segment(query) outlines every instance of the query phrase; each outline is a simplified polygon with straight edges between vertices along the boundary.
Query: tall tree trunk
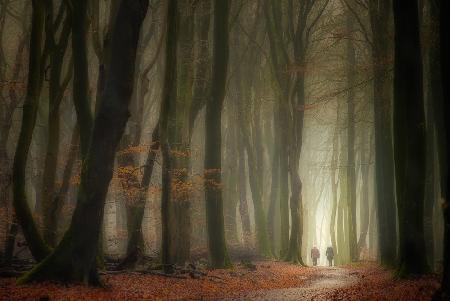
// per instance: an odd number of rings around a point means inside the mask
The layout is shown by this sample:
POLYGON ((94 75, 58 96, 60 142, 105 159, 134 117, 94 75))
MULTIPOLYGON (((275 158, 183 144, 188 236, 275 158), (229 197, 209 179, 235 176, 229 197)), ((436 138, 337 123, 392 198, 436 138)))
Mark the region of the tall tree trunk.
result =
POLYGON ((31 31, 29 59, 28 82, 25 101, 23 106, 22 123, 14 158, 13 169, 13 191, 14 197, 13 202, 17 219, 21 227, 33 257, 37 260, 42 260, 45 256, 49 254, 50 250, 39 233, 36 224, 33 219, 29 206, 25 190, 25 175, 28 155, 36 120, 42 81, 42 65, 41 57, 44 27, 45 9, 43 1, 39 0, 32 1, 32 27, 31 31))
POLYGON ((172 264, 170 253, 171 247, 171 234, 172 228, 170 222, 170 212, 171 214, 170 201, 172 192, 171 159, 168 136, 169 114, 176 97, 177 63, 178 21, 178 8, 176 0, 169 0, 167 16, 166 41, 165 74, 159 128, 162 158, 163 162, 162 169, 162 183, 161 206, 161 221, 162 225, 161 244, 161 257, 165 272, 167 273, 172 271, 171 263, 172 264))
POLYGON ((399 226, 399 267, 398 272, 401 277, 412 274, 421 274, 429 271, 425 255, 425 249, 423 215, 425 179, 425 154, 426 150, 424 106, 422 80, 422 60, 419 33, 418 10, 417 0, 413 1, 394 1, 395 43, 394 113, 395 178, 398 204, 399 226))
POLYGON ((169 142, 171 150, 171 155, 173 183, 171 202, 171 223, 173 227, 171 234, 171 245, 170 254, 172 262, 182 265, 190 258, 191 219, 191 192, 188 186, 189 177, 190 151, 189 147, 190 143, 189 124, 192 96, 194 60, 194 7, 190 1, 180 1, 179 6, 180 19, 179 24, 178 47, 177 51, 178 55, 177 78, 177 96, 169 114, 169 142))
POLYGON ((277 126, 279 123, 278 117, 277 110, 274 110, 273 119, 274 143, 273 147, 271 176, 272 176, 270 196, 269 207, 267 214, 267 221, 268 237, 271 242, 271 250, 273 255, 277 255, 277 251, 275 247, 275 217, 276 207, 279 203, 279 196, 280 174, 279 170, 280 168, 280 136, 277 130, 277 126))
MULTIPOLYGON (((336 178, 336 174, 338 171, 338 132, 339 124, 338 126, 339 118, 339 101, 337 104, 336 120, 335 127, 333 133, 333 144, 332 148, 331 169, 331 181, 332 205, 330 223, 330 229, 331 245, 333 249, 335 254, 335 258, 338 259, 339 257, 337 244, 336 222, 338 207, 338 183, 336 178)), ((339 223, 337 226, 339 227, 339 223)))
MULTIPOLYGON (((147 194, 153 171, 154 164, 160 144, 159 141, 159 120, 152 132, 152 139, 143 170, 143 176, 134 188, 137 190, 134 195, 135 199, 127 207, 127 226, 128 238, 126 251, 126 255, 118 266, 118 269, 132 268, 143 255, 144 251, 144 239, 142 231, 142 225, 147 197, 147 194)), ((133 117, 134 125, 130 130, 134 135, 132 145, 138 146, 140 142, 142 130, 144 100, 149 88, 149 82, 148 75, 156 61, 162 48, 165 32, 162 32, 153 58, 141 72, 140 67, 143 61, 145 48, 155 33, 155 22, 154 21, 145 35, 142 30, 140 39, 136 62, 135 77, 140 79, 135 81, 133 92, 132 101, 134 109, 131 116, 133 117)), ((158 11, 158 10, 153 10, 152 15, 152 21, 158 11)), ((138 158, 133 157, 133 166, 136 166, 136 159, 138 158)))
POLYGON ((353 261, 357 261, 359 257, 357 246, 356 211, 356 191, 355 156, 355 94, 354 87, 356 79, 356 55, 355 46, 352 37, 354 29, 353 22, 353 15, 352 17, 348 11, 346 26, 347 34, 351 36, 346 41, 347 58, 346 62, 347 86, 350 87, 347 93, 347 173, 348 178, 347 183, 348 200, 350 212, 349 217, 349 237, 350 259, 353 261))
POLYGON ((127 216, 128 232, 128 240, 126 254, 125 258, 121 262, 118 267, 118 269, 123 269, 133 267, 143 253, 143 242, 142 223, 145 211, 145 203, 147 198, 147 194, 153 172, 154 165, 160 145, 160 134, 159 121, 153 130, 152 139, 145 163, 143 174, 140 184, 136 203, 128 208, 127 216))
POLYGON ((49 219, 49 229, 56 229, 55 234, 55 244, 58 237, 58 231, 59 229, 58 224, 61 214, 64 203, 63 203, 67 196, 69 191, 73 169, 74 166, 79 153, 79 130, 77 124, 72 131, 70 142, 69 151, 66 162, 63 172, 61 185, 58 190, 54 195, 53 204, 50 212, 49 219))
POLYGON ((89 95, 88 55, 87 52, 87 8, 88 0, 72 0, 72 48, 74 69, 73 82, 73 97, 80 133, 80 146, 81 158, 84 160, 87 154, 91 137, 93 119, 90 106, 89 95))
MULTIPOLYGON (((439 202, 437 197, 440 193, 436 190, 436 185, 439 181, 439 176, 437 173, 446 169, 439 167, 446 164, 435 164, 440 160, 439 155, 442 154, 443 136, 445 132, 443 128, 442 103, 443 102, 441 74, 440 52, 439 45, 439 25, 436 21, 439 17, 439 7, 437 1, 430 0, 426 2, 426 21, 427 27, 426 36, 430 38, 427 42, 424 65, 428 67, 426 73, 426 115, 427 129, 426 133, 427 145, 426 171, 425 206, 424 216, 425 222, 425 235, 427 251, 430 266, 434 270, 435 262, 434 254, 435 252, 435 242, 433 213, 439 202)), ((441 178, 446 176, 442 173, 441 178)))
MULTIPOLYGON (((443 140, 441 143, 445 144, 445 152, 441 152, 439 158, 441 164, 446 172, 445 177, 442 181, 441 188, 441 193, 444 203, 442 207, 444 218, 444 252, 443 256, 444 260, 443 265, 443 276, 440 290, 436 295, 436 300, 448 300, 450 297, 450 177, 447 176, 450 174, 450 167, 448 159, 444 160, 450 155, 450 131, 448 130, 450 127, 450 85, 450 61, 449 57, 450 47, 450 39, 448 30, 450 21, 448 15, 450 8, 449 2, 444 0, 439 0, 440 8, 440 43, 441 73, 443 92, 442 113, 441 117, 445 117, 444 121, 445 135, 442 136, 443 140)), ((441 178, 445 175, 441 174, 441 178)))
POLYGON ((206 126, 205 141, 205 160, 204 164, 205 172, 205 195, 209 254, 212 267, 217 268, 222 268, 230 265, 227 250, 225 238, 222 195, 221 174, 221 118, 223 102, 225 95, 225 89, 227 74, 229 50, 228 31, 229 1, 215 0, 214 5, 213 60, 211 92, 211 97, 206 104, 205 128, 206 126))
POLYGON ((387 0, 369 1, 369 9, 372 31, 373 40, 372 59, 374 78, 373 88, 375 129, 375 153, 377 213, 379 224, 379 231, 378 229, 380 258, 382 264, 393 267, 395 265, 397 257, 397 221, 394 184, 394 168, 391 121, 392 112, 391 109, 391 97, 389 72, 390 68, 389 33, 389 18, 391 10, 391 2, 387 0))
MULTIPOLYGON (((245 147, 243 133, 239 129, 238 142, 238 177, 239 201, 239 211, 242 225, 243 237, 244 244, 249 245, 251 242, 251 236, 250 219, 248 210, 247 191, 246 168, 245 151, 245 147)), ((240 122, 238 123, 242 126, 240 122)))
POLYGON ((359 213, 360 223, 360 231, 357 246, 357 251, 359 255, 363 249, 367 247, 366 241, 369 228, 369 205, 369 176, 370 164, 372 149, 372 144, 370 140, 366 139, 366 133, 361 133, 361 147, 360 156, 362 188, 361 189, 360 214, 359 213), (370 148, 368 151, 366 147, 370 148))
POLYGON ((53 7, 50 0, 46 9, 49 14, 49 19, 46 23, 46 38, 49 42, 50 54, 49 108, 48 115, 48 135, 43 176, 43 184, 41 189, 43 229, 43 235, 45 240, 50 246, 54 247, 56 243, 56 233, 57 229, 50 227, 56 224, 50 225, 51 213, 54 209, 55 186, 60 139, 60 106, 63 99, 65 90, 69 82, 72 75, 72 67, 68 66, 67 76, 63 78, 62 73, 63 69, 64 57, 68 44, 71 27, 70 18, 66 17, 64 21, 59 40, 55 37, 57 28, 53 21, 53 7))
MULTIPOLYGON (((7 92, 10 99, 8 103, 2 95, 2 88, 0 88, 0 177, 0 209, 3 213, 0 217, 0 233, 6 234, 0 240, 5 239, 5 247, 4 260, 9 263, 12 258, 12 248, 10 253, 8 250, 8 243, 14 247, 15 235, 11 236, 10 234, 15 232, 14 228, 18 227, 16 218, 11 217, 10 203, 11 197, 12 171, 11 160, 8 155, 7 148, 9 138, 13 123, 14 112, 17 107, 19 99, 16 88, 12 84, 7 92)), ((25 20, 22 25, 23 36, 22 36, 17 49, 14 61, 12 76, 12 81, 18 81, 24 62, 23 57, 28 40, 29 42, 28 27, 28 22, 25 20)), ((0 14, 6 16, 7 3, 4 3, 4 9, 0 14)), ((28 9, 31 3, 27 2, 24 10, 28 9)), ((0 36, 3 36, 3 26, 0 36)), ((4 78, 0 72, 0 77, 4 78)), ((6 21, 2 18, 2 22, 6 21)), ((3 59, 0 54, 0 59, 3 59)))
POLYGON ((128 109, 133 87, 135 59, 140 29, 149 1, 122 0, 112 35, 112 47, 110 67, 106 75, 105 88, 102 96, 102 100, 94 126, 92 134, 92 142, 86 157, 82 171, 77 205, 74 212, 71 224, 60 244, 48 257, 20 279, 19 282, 55 280, 66 282, 82 282, 88 284, 98 284, 98 277, 95 260, 97 253, 105 199, 109 184, 113 174, 115 152, 125 128, 129 113, 128 109))

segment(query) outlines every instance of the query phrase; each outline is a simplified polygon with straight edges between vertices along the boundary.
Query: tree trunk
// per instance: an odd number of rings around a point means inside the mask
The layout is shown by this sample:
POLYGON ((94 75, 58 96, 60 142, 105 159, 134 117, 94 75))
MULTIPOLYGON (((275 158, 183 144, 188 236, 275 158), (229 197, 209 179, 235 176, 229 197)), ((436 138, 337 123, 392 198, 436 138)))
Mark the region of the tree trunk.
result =
MULTIPOLYGON (((347 185, 348 200, 350 212, 349 217, 349 237, 350 259, 353 261, 357 261, 359 257, 357 246, 356 211, 356 186, 355 163, 355 93, 354 88, 350 88, 347 93, 347 173, 348 178, 347 185)), ((350 36, 346 42, 347 59, 346 62, 347 84, 348 87, 354 87, 356 80, 356 55, 355 46, 351 36, 353 35, 354 28, 353 23, 353 15, 352 17, 348 11, 346 26, 347 31, 350 36)))
POLYGON ((361 158, 361 170, 362 188, 360 206, 360 212, 359 216, 360 220, 360 232, 357 245, 357 250, 359 256, 362 250, 367 247, 366 241, 367 235, 369 228, 369 188, 369 178, 370 162, 372 150, 372 145, 371 140, 367 145, 366 133, 361 133, 361 141, 362 139, 360 156, 361 158), (368 151, 366 148, 366 144, 369 149, 368 151))
POLYGON ((91 137, 93 119, 90 106, 89 95, 88 55, 87 52, 87 43, 86 39, 87 35, 87 8, 88 0, 77 0, 72 2, 73 6, 72 11, 72 48, 74 69, 73 82, 73 99, 77 116, 77 120, 80 130, 80 146, 81 158, 84 160, 87 154, 91 137))
POLYGON ((397 255, 397 229, 395 196, 394 185, 394 168, 391 121, 391 98, 389 74, 390 70, 389 35, 389 18, 391 10, 390 1, 384 0, 370 1, 369 8, 373 38, 372 61, 374 77, 373 90, 374 104, 375 138, 375 145, 377 214, 379 222, 379 247, 381 263, 391 267, 395 266, 397 255))
POLYGON ((53 20, 53 9, 52 5, 48 5, 47 10, 50 15, 49 20, 46 24, 46 39, 49 41, 50 55, 49 108, 48 115, 48 136, 44 166, 42 192, 41 190, 43 229, 43 235, 45 240, 50 246, 54 247, 56 243, 56 228, 50 228, 56 224, 50 225, 51 213, 54 209, 55 185, 60 141, 60 106, 63 99, 65 90, 72 75, 71 65, 68 68, 67 78, 62 78, 63 64, 64 57, 68 44, 71 27, 69 16, 64 21, 59 42, 56 38, 56 30, 53 20))
POLYGON ((225 95, 225 87, 226 83, 229 51, 228 38, 228 28, 229 6, 228 1, 214 0, 214 7, 213 57, 211 93, 211 97, 206 104, 205 128, 206 126, 205 141, 205 160, 204 164, 205 172, 205 195, 209 254, 211 262, 211 266, 215 268, 221 268, 230 266, 225 239, 221 176, 221 118, 223 102, 225 95))
MULTIPOLYGON (((448 130, 450 127, 450 99, 449 83, 450 75, 450 62, 449 58, 450 42, 448 31, 449 24, 448 13, 450 11, 450 7, 448 1, 440 0, 440 44, 441 72, 443 92, 443 100, 442 104, 443 108, 442 113, 441 117, 445 117, 444 122, 445 134, 442 138, 446 137, 442 143, 446 145, 445 153, 441 152, 439 158, 441 165, 446 164, 442 167, 446 172, 445 177, 442 182, 441 189, 441 193, 444 203, 442 207, 444 218, 444 252, 443 256, 444 260, 443 265, 443 274, 441 288, 436 295, 436 300, 448 300, 450 297, 450 196, 450 177, 448 177, 450 170, 450 166, 447 159, 443 163, 440 159, 448 158, 450 147, 450 131, 448 130)), ((444 175, 440 174, 442 178, 444 175)))
MULTIPOLYGON (((243 235, 243 240, 245 245, 250 245, 251 241, 251 236, 250 219, 248 210, 247 191, 246 169, 245 150, 244 138, 242 133, 239 129, 238 142, 238 177, 239 201, 239 211, 241 219, 243 235)), ((242 126, 240 122, 240 126, 242 126)))
POLYGON ((395 171, 399 221, 399 239, 400 245, 398 274, 402 276, 426 273, 428 269, 425 253, 423 214, 425 179, 425 154, 426 150, 424 106, 422 80, 422 60, 419 34, 418 11, 417 0, 406 2, 394 2, 395 46, 394 109, 394 135, 395 157, 395 171))
MULTIPOLYGON (((330 229, 331 245, 333 249, 335 254, 335 258, 338 259, 339 257, 337 245, 336 221, 338 208, 338 183, 336 178, 336 174, 338 171, 338 131, 339 125, 338 127, 339 117, 339 101, 338 106, 336 114, 336 121, 334 130, 333 135, 333 144, 331 164, 331 185, 332 201, 332 205, 330 223, 330 229)), ((337 226, 339 227, 339 223, 337 226)))
POLYGON ((35 0, 32 3, 32 27, 31 31, 29 59, 28 82, 25 101, 23 106, 22 123, 14 158, 13 169, 13 191, 14 197, 13 202, 17 219, 21 227, 33 257, 37 260, 42 260, 45 256, 49 254, 50 250, 42 238, 33 219, 28 203, 25 190, 26 168, 28 155, 34 129, 36 120, 42 81, 41 64, 42 40, 44 29, 45 9, 43 1, 35 0))
POLYGON ((112 47, 110 67, 106 75, 105 87, 100 106, 92 134, 92 143, 87 154, 82 171, 77 203, 69 229, 59 245, 48 257, 20 279, 20 283, 35 281, 57 280, 64 282, 82 282, 86 284, 98 284, 98 277, 95 260, 97 253, 105 199, 108 188, 113 172, 115 152, 125 128, 129 114, 128 107, 132 92, 134 76, 134 65, 140 28, 148 5, 148 1, 123 0, 120 7, 112 35, 112 47))
POLYGON ((134 205, 127 208, 128 212, 127 213, 128 237, 127 248, 125 257, 118 266, 118 269, 123 269, 133 267, 139 258, 143 253, 143 242, 142 223, 145 211, 145 205, 147 198, 147 194, 153 172, 154 165, 160 145, 160 130, 159 126, 160 122, 159 121, 153 130, 152 139, 145 163, 144 168, 143 175, 141 180, 137 197, 137 200, 134 205))
POLYGON ((177 72, 177 53, 178 31, 178 8, 176 0, 169 0, 167 16, 166 39, 165 75, 160 116, 159 131, 160 135, 161 151, 163 163, 162 168, 162 183, 161 206, 161 221, 162 225, 161 244, 162 248, 161 255, 162 262, 166 273, 172 272, 172 263, 170 254, 171 246, 171 236, 172 228, 170 222, 170 213, 171 215, 170 201, 172 192, 171 159, 168 135, 169 115, 171 108, 177 96, 176 90, 177 72))
POLYGON ((171 244, 170 254, 172 262, 182 265, 190 258, 191 218, 191 205, 188 173, 190 160, 190 138, 189 127, 190 109, 192 101, 192 96, 194 60, 193 54, 194 46, 194 8, 189 1, 183 1, 179 3, 180 25, 179 29, 177 54, 179 62, 177 68, 177 96, 173 105, 169 113, 169 124, 168 137, 172 156, 171 160, 172 164, 171 166, 173 181, 172 197, 171 198, 171 223, 173 227, 171 234, 171 244))
POLYGON ((277 252, 275 246, 275 217, 276 207, 279 203, 279 196, 280 174, 279 170, 280 168, 280 135, 277 130, 277 126, 279 122, 278 117, 277 110, 274 110, 273 119, 274 143, 273 147, 272 162, 272 167, 271 174, 272 176, 269 208, 267 214, 267 220, 268 236, 270 241, 272 242, 271 247, 272 254, 276 256, 277 252))
POLYGON ((50 212, 49 221, 49 229, 56 229, 55 234, 55 244, 58 237, 58 222, 61 216, 61 213, 64 203, 63 203, 66 198, 69 191, 71 178, 74 166, 79 153, 79 130, 77 124, 72 132, 69 149, 69 155, 68 153, 66 164, 63 171, 62 181, 61 185, 59 189, 54 196, 52 208, 50 212))

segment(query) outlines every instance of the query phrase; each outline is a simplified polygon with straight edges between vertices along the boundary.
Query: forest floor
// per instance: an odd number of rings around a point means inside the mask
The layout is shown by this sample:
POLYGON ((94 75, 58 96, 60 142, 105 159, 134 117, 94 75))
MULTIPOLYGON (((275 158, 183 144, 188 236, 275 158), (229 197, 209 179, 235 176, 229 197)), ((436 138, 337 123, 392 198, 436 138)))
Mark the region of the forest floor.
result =
POLYGON ((102 276, 104 288, 90 288, 76 285, 66 286, 52 283, 38 284, 19 286, 15 284, 15 278, 0 278, 0 300, 188 300, 347 300, 430 300, 433 293, 438 287, 438 278, 434 275, 405 280, 398 280, 394 279, 392 272, 372 263, 363 263, 342 267, 303 267, 275 261, 261 261, 253 263, 236 264, 233 268, 225 270, 202 270, 195 273, 191 273, 169 277, 156 274, 122 272, 107 273, 102 276))

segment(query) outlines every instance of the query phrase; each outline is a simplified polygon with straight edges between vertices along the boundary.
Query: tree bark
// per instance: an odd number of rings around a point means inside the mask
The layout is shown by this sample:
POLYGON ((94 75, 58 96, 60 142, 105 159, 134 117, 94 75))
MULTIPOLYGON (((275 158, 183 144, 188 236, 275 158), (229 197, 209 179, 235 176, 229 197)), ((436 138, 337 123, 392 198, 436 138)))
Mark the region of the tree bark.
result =
POLYGON ((398 204, 399 226, 399 240, 400 244, 398 272, 399 276, 406 276, 412 274, 423 274, 429 270, 425 255, 424 225, 423 220, 424 194, 425 182, 425 155, 426 151, 424 103, 423 98, 422 73, 422 60, 419 33, 418 12, 417 0, 413 1, 394 1, 395 43, 394 111, 395 178, 398 204))
POLYGON ((68 66, 67 76, 63 78, 62 73, 63 69, 64 57, 67 49, 71 28, 70 17, 66 17, 63 23, 59 40, 56 37, 56 31, 58 28, 53 20, 53 6, 51 1, 48 1, 46 9, 49 15, 46 24, 46 38, 49 42, 50 72, 49 91, 48 136, 45 159, 43 177, 43 184, 41 189, 43 229, 43 235, 45 240, 50 246, 54 247, 56 243, 56 228, 50 228, 56 224, 50 221, 51 217, 51 213, 54 209, 55 186, 60 139, 60 106, 63 99, 65 90, 72 75, 72 67, 68 66))
POLYGON ((78 194, 78 200, 69 229, 65 234, 61 242, 53 252, 34 268, 19 279, 20 283, 39 281, 55 280, 65 282, 80 282, 91 285, 99 283, 95 260, 97 253, 105 199, 108 188, 113 172, 115 152, 125 128, 129 114, 128 107, 132 92, 134 76, 135 59, 140 28, 148 5, 148 1, 122 0, 112 35, 112 47, 110 67, 106 75, 105 88, 102 96, 102 100, 92 133, 92 142, 84 161, 81 176, 81 181, 78 194))
POLYGON ((178 6, 176 0, 169 0, 167 16, 166 39, 165 75, 160 116, 159 133, 160 137, 162 160, 163 160, 162 171, 161 217, 162 228, 161 241, 161 257, 165 273, 172 272, 172 263, 170 254, 171 246, 171 232, 173 231, 170 222, 170 213, 171 215, 170 201, 172 192, 171 159, 169 142, 168 137, 169 114, 176 97, 177 65, 178 21, 178 6))
POLYGON ((29 59, 28 82, 25 101, 23 106, 22 123, 13 163, 13 191, 14 197, 13 202, 17 219, 21 227, 33 257, 37 260, 42 260, 45 256, 49 254, 50 250, 39 233, 36 224, 33 219, 28 203, 25 188, 26 168, 28 155, 36 120, 40 94, 42 83, 42 65, 41 57, 44 27, 45 9, 43 1, 39 0, 32 1, 32 27, 31 31, 29 59))
POLYGON ((80 133, 80 146, 81 158, 84 160, 87 154, 91 137, 93 123, 93 119, 91 111, 89 96, 89 82, 88 65, 87 42, 87 12, 88 0, 72 0, 72 48, 74 69, 73 82, 73 97, 80 133))
MULTIPOLYGON (((445 151, 440 153, 439 160, 449 157, 450 133, 449 129, 450 127, 450 92, 449 88, 450 70, 450 61, 449 57, 450 43, 448 27, 450 22, 448 18, 448 14, 450 10, 450 6, 447 0, 439 0, 440 16, 439 18, 440 22, 440 48, 441 70, 441 74, 443 93, 442 111, 440 111, 441 117, 445 117, 444 121, 445 135, 442 136, 443 140, 441 143, 446 144, 445 151)), ((442 181, 441 189, 441 193, 444 203, 442 207, 444 218, 444 252, 443 256, 444 260, 443 265, 443 273, 441 287, 439 291, 436 295, 436 300, 448 300, 450 297, 450 196, 450 177, 448 177, 450 170, 449 160, 445 160, 444 162, 440 161, 440 165, 445 164, 442 168, 446 171, 444 179, 442 181)), ((440 174, 442 178, 444 175, 440 174)))
POLYGON ((208 236, 208 247, 211 264, 213 268, 222 268, 230 266, 225 239, 223 208, 221 173, 221 117, 226 85, 229 51, 228 31, 229 1, 215 0, 214 5, 213 57, 212 61, 213 65, 212 70, 211 97, 206 104, 206 108, 205 125, 206 129, 205 138, 205 160, 204 164, 205 172, 205 192, 206 212, 208 236))
POLYGON ((369 1, 369 11, 371 23, 373 40, 372 59, 374 78, 373 88, 375 129, 375 160, 377 211, 379 226, 378 234, 380 257, 381 263, 388 266, 394 267, 397 259, 397 222, 396 207, 394 185, 394 168, 391 121, 392 112, 391 109, 390 74, 389 31, 389 20, 391 10, 390 1, 387 0, 369 1))
MULTIPOLYGON (((349 217, 349 239, 350 257, 352 261, 357 261, 359 257, 357 245, 356 212, 356 191, 355 156, 355 93, 354 88, 350 88, 347 93, 347 174, 348 178, 347 183, 348 200, 350 212, 349 217)), ((347 58, 346 62, 347 84, 348 87, 354 87, 356 80, 356 55, 355 46, 352 37, 354 29, 353 22, 353 16, 350 16, 348 11, 346 26, 347 34, 351 36, 346 41, 347 58)))

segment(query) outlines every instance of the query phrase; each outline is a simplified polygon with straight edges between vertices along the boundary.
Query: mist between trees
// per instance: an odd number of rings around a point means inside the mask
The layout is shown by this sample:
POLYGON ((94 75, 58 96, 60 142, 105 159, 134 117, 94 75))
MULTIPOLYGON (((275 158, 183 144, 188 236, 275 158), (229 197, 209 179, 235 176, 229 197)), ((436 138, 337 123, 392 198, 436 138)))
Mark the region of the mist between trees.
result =
POLYGON ((4 265, 15 257, 35 259, 36 267, 21 278, 20 282, 52 280, 98 284, 104 261, 118 261, 120 268, 133 269, 149 257, 162 264, 165 273, 203 257, 211 268, 228 268, 243 257, 274 258, 302 265, 311 265, 310 250, 315 246, 322 252, 318 265, 327 265, 325 249, 333 247, 336 266, 358 261, 376 261, 396 270, 399 276, 444 271, 443 291, 448 289, 448 235, 448 35, 445 26, 446 1, 330 0, 221 0, 23 1, 1 0, 0 15, 0 125, 0 245, 4 265))

